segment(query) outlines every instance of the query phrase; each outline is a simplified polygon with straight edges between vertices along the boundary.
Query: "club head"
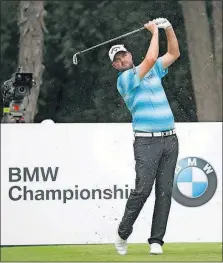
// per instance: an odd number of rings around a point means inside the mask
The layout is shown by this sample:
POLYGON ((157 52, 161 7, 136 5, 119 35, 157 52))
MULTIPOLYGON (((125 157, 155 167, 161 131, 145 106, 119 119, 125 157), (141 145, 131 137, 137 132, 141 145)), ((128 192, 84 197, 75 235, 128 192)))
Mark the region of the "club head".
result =
POLYGON ((76 65, 78 64, 77 55, 77 53, 73 55, 73 64, 76 65))

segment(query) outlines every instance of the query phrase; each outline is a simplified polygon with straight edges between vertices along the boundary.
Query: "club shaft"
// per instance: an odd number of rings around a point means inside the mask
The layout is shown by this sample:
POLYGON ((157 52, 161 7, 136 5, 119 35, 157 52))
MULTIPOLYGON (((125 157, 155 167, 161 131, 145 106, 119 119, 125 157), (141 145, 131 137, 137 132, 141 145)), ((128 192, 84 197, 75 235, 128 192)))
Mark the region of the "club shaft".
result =
POLYGON ((128 33, 124 34, 120 36, 109 40, 99 44, 90 48, 84 50, 77 53, 76 54, 76 55, 81 54, 85 52, 89 51, 98 47, 106 44, 111 42, 122 38, 138 32, 143 30, 144 28, 145 30, 145 27, 141 27, 141 28, 135 30, 128 33))

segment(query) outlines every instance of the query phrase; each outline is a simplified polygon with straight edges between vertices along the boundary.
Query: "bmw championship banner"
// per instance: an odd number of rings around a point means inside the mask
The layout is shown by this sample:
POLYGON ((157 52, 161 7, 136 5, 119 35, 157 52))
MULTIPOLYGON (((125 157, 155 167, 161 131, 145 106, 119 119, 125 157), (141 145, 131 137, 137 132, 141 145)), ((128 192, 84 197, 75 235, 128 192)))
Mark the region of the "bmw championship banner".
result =
MULTIPOLYGON (((1 231, 1 245, 77 244, 113 243, 115 237, 117 226, 122 217, 127 199, 135 183, 135 165, 133 153, 133 134, 131 124, 35 124, 11 125, 1 125, 1 231)), ((165 242, 221 242, 222 236, 222 123, 176 123, 176 129, 179 140, 179 155, 174 179, 172 205, 165 238, 165 242)), ((150 233, 155 196, 153 190, 134 226, 134 230, 129 240, 130 243, 146 243, 150 233)))

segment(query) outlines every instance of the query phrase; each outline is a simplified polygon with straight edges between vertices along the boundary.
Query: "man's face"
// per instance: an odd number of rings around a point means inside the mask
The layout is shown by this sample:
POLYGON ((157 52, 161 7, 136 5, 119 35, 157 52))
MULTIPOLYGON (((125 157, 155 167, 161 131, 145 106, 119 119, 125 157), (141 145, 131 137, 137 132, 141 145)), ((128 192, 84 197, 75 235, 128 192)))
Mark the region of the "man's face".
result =
POLYGON ((124 71, 129 69, 133 67, 133 63, 132 56, 130 52, 121 51, 116 54, 112 63, 112 66, 119 71, 124 71))

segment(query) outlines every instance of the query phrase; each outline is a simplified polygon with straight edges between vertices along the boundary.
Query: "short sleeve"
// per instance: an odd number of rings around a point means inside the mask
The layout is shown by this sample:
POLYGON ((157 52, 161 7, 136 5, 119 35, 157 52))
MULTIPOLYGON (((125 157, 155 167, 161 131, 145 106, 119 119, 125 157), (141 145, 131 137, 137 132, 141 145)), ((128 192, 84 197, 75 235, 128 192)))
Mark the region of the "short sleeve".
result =
POLYGON ((156 72, 157 75, 161 78, 163 78, 168 72, 168 68, 164 69, 163 66, 162 59, 163 58, 159 57, 156 62, 154 66, 154 68, 156 72))
POLYGON ((130 69, 124 72, 118 77, 117 84, 117 88, 120 94, 124 97, 129 94, 136 88, 140 85, 140 79, 138 70, 139 70, 137 66, 134 71, 134 69, 130 69))

